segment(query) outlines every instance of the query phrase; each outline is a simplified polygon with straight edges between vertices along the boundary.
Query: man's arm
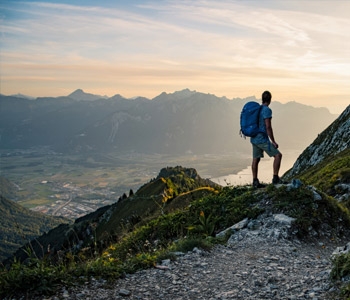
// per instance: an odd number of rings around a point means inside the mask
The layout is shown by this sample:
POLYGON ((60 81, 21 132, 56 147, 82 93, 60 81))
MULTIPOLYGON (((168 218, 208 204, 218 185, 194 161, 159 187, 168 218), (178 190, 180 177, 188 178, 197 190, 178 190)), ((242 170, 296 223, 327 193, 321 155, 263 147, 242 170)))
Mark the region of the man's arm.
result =
POLYGON ((264 119, 265 123, 266 129, 267 134, 275 148, 278 148, 278 144, 275 141, 272 127, 271 120, 273 119, 269 118, 266 118, 268 119, 264 119))

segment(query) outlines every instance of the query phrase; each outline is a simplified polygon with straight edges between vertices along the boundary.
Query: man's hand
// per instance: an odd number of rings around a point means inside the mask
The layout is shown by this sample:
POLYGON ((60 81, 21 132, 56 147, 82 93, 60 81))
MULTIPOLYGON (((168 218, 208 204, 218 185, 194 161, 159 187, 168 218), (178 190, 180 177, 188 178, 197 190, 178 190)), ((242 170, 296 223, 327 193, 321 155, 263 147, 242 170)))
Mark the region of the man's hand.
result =
POLYGON ((276 142, 272 142, 272 144, 277 150, 279 146, 276 142))

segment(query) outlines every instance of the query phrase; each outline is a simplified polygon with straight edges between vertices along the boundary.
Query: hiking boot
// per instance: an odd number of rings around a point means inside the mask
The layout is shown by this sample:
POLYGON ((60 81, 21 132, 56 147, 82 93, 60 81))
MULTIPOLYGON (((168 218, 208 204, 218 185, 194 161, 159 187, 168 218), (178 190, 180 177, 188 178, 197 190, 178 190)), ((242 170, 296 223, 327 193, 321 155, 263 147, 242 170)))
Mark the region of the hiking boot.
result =
POLYGON ((280 179, 281 178, 277 175, 274 175, 272 180, 272 184, 276 185, 277 184, 285 184, 288 183, 284 181, 280 179))
POLYGON ((260 183, 258 179, 254 179, 253 182, 253 187, 256 188, 263 188, 267 186, 265 185, 260 183))

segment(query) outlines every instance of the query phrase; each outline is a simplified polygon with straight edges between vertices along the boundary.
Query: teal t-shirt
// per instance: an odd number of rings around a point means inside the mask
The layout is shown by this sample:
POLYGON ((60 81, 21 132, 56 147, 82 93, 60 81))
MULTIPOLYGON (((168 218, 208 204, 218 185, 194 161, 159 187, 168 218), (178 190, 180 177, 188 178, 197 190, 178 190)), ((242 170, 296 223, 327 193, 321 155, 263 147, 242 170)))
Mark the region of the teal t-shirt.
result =
POLYGON ((265 120, 266 119, 272 118, 272 111, 268 106, 264 105, 262 105, 262 108, 260 112, 259 129, 264 133, 260 133, 256 136, 251 138, 251 143, 254 144, 262 144, 268 142, 269 140, 268 136, 266 131, 265 120))

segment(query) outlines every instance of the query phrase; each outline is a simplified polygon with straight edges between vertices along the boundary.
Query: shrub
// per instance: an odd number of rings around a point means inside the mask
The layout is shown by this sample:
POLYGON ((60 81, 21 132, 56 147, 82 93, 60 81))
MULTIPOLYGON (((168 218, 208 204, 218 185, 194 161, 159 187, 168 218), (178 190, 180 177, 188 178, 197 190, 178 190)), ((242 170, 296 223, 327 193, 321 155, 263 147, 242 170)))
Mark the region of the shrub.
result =
POLYGON ((346 299, 350 299, 350 281, 349 283, 350 277, 350 252, 346 254, 337 255, 332 261, 332 265, 333 265, 330 275, 332 279, 336 281, 340 281, 345 279, 347 278, 348 283, 342 286, 341 291, 341 296, 343 296, 345 300, 346 299))
POLYGON ((55 266, 45 260, 41 260, 36 258, 31 258, 25 263, 21 263, 18 261, 14 262, 9 270, 3 267, 0 273, 0 285, 1 287, 0 296, 7 296, 16 295, 16 293, 24 293, 34 295, 49 295, 54 292, 59 284, 69 284, 70 278, 69 270, 66 266, 62 264, 55 266))

